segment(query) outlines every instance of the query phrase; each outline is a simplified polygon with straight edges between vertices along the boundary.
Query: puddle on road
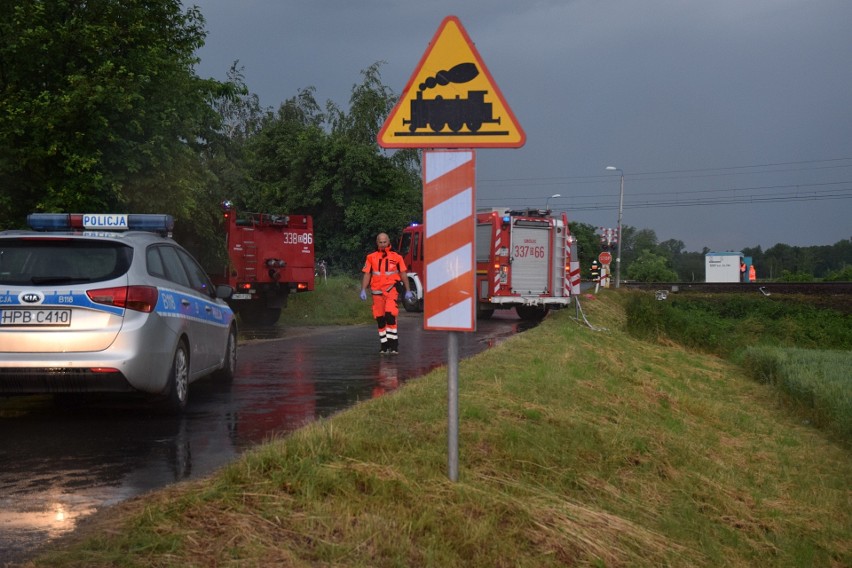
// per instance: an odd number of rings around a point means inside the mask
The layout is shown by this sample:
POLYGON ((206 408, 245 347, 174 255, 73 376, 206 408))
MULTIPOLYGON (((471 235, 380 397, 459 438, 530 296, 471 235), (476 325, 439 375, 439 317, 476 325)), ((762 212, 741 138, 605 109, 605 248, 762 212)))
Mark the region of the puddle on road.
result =
POLYGON ((255 327, 240 327, 238 339, 242 342, 270 340, 285 339, 326 332, 340 326, 293 326, 275 325, 277 326, 255 327))

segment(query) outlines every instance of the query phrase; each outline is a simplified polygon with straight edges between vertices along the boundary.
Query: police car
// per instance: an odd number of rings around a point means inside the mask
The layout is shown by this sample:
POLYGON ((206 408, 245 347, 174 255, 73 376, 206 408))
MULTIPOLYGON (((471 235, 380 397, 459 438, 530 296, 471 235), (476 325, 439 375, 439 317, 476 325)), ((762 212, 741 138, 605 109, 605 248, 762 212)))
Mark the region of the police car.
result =
POLYGON ((234 314, 223 299, 233 291, 227 286, 215 287, 196 260, 170 238, 174 222, 169 215, 30 214, 27 221, 32 231, 0 231, 0 393, 135 392, 151 394, 170 410, 181 411, 186 405, 190 383, 212 373, 225 381, 233 378, 236 364, 237 330, 234 314))

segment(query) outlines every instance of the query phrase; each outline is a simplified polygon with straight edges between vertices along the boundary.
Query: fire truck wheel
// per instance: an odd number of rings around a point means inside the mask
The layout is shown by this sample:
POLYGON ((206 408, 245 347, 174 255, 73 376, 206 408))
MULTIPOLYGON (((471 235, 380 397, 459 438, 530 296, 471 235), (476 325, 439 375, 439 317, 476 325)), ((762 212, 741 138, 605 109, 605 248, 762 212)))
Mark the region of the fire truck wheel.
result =
POLYGON ((245 325, 255 327, 266 327, 274 325, 280 317, 281 313, 281 308, 271 308, 252 306, 242 307, 239 313, 241 320, 245 325))
POLYGON ((516 311, 518 315, 522 320, 535 322, 539 322, 544 319, 548 312, 548 307, 530 306, 516 306, 516 311))
POLYGON ((478 303, 476 314, 477 319, 486 320, 490 319, 493 316, 495 309, 483 308, 478 303))

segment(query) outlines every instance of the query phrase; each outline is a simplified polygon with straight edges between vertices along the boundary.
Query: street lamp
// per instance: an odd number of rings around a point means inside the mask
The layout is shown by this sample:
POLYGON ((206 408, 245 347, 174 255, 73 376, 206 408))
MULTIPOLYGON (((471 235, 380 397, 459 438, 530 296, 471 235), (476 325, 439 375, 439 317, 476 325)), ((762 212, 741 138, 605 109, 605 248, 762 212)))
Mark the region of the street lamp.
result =
POLYGON ((607 166, 605 170, 612 171, 616 171, 620 172, 620 193, 618 214, 617 231, 618 240, 617 243, 616 266, 616 276, 615 287, 619 289, 620 285, 621 253, 622 241, 622 222, 623 208, 624 186, 624 172, 619 168, 612 166, 607 166))
POLYGON ((561 197, 561 194, 554 194, 547 198, 545 210, 549 212, 550 211, 549 207, 549 203, 550 199, 553 199, 561 197))

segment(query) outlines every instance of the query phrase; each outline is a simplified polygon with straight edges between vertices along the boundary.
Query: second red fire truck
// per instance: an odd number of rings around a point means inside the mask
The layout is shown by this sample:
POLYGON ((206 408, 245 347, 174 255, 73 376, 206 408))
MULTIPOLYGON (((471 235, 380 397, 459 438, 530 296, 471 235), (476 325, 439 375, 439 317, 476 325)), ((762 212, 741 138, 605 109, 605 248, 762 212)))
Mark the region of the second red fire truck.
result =
POLYGON ((312 217, 307 215, 296 215, 238 212, 228 200, 222 203, 228 262, 228 267, 220 274, 211 274, 214 283, 231 285, 235 292, 226 300, 246 325, 272 325, 279 319, 282 308, 286 307, 289 294, 314 290, 315 280, 314 239, 312 217))
MULTIPOLYGON (((496 309, 514 309, 522 320, 540 321, 550 310, 564 307, 570 303, 571 290, 570 273, 572 249, 576 257, 576 246, 569 230, 566 214, 552 215, 547 211, 530 209, 522 210, 495 209, 477 212, 475 237, 477 317, 483 320, 491 317, 496 309)), ((404 229, 398 250, 406 262, 411 289, 417 298, 404 304, 407 311, 422 311, 425 287, 424 244, 425 236, 423 224, 414 224, 404 229)))

